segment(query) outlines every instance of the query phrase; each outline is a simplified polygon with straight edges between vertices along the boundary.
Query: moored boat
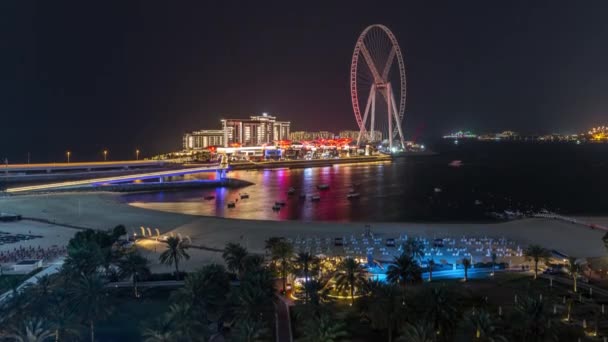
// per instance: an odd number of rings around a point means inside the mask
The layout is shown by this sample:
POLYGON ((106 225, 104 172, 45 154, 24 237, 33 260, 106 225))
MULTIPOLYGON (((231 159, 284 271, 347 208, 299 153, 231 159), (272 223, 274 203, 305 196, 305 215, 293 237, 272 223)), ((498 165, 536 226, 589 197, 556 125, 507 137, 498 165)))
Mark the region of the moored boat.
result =
POLYGON ((329 189, 330 186, 327 184, 321 184, 317 185, 317 188, 320 190, 325 190, 329 189))
POLYGON ((227 207, 230 208, 235 208, 236 206, 235 202, 229 202, 228 204, 227 202, 227 207))
POLYGON ((347 198, 351 199, 356 198, 358 198, 360 195, 360 193, 356 192, 351 192, 347 194, 347 198))

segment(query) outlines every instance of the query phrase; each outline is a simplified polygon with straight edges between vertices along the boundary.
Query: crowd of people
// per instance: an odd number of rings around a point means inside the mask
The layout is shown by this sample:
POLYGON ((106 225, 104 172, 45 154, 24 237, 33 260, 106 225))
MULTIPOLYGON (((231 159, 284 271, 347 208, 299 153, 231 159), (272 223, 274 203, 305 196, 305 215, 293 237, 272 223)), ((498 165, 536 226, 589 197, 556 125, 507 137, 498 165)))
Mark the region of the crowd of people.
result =
POLYGON ((7 263, 18 262, 18 261, 31 259, 38 260, 51 260, 64 255, 67 253, 66 247, 53 245, 53 246, 46 248, 42 248, 41 246, 35 247, 30 246, 26 247, 21 246, 13 248, 12 250, 0 251, 0 263, 7 263))

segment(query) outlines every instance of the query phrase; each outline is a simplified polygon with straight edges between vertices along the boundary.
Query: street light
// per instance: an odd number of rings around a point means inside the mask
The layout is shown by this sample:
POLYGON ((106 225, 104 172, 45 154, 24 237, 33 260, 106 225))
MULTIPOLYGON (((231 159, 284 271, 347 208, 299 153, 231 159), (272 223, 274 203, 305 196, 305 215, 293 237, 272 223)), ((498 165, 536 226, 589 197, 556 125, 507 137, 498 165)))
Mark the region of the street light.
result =
POLYGON ((140 159, 139 158, 140 150, 138 149, 136 149, 136 160, 140 159))
POLYGON ((67 159, 67 163, 70 163, 70 160, 71 152, 69 151, 66 152, 67 159))
POLYGON ((104 150, 103 153, 104 157, 104 161, 107 161, 107 158, 108 150, 104 150))

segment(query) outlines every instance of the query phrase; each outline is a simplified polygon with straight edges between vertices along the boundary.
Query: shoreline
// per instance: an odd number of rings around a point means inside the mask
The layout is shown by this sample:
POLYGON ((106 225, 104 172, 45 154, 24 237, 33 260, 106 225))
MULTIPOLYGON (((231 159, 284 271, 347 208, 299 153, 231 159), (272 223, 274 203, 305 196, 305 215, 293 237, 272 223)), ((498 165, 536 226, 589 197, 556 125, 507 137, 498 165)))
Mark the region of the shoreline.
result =
MULTIPOLYGON (((99 192, 89 193, 80 192, 72 193, 26 195, 0 198, 0 210, 20 214, 25 218, 41 219, 53 224, 95 229, 109 229, 119 224, 126 225, 128 233, 143 227, 159 228, 162 234, 172 232, 190 236, 194 239, 202 239, 204 246, 219 249, 223 248, 224 243, 250 236, 254 250, 263 250, 263 240, 272 236, 293 236, 311 234, 330 236, 354 232, 363 233, 365 225, 370 225, 373 232, 382 235, 407 232, 420 236, 457 235, 471 235, 504 236, 525 243, 539 243, 549 248, 572 250, 571 255, 576 251, 597 256, 605 254, 605 249, 601 240, 604 232, 552 219, 532 218, 496 223, 474 222, 373 222, 294 221, 251 220, 172 213, 136 207, 122 201, 120 194, 99 192), (587 246, 581 241, 593 243, 587 246)), ((608 221, 606 216, 580 218, 588 222, 602 224, 608 221)))

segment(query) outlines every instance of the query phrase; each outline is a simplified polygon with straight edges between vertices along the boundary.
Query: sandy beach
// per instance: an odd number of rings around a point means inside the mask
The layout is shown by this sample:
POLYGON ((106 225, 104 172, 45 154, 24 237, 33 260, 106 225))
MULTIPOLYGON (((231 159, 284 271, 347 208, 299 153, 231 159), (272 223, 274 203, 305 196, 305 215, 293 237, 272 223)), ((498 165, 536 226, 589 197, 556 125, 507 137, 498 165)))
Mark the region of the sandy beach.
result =
MULTIPOLYGON (((239 242, 254 253, 264 253, 264 242, 268 237, 279 236, 295 239, 315 238, 328 239, 343 236, 361 236, 365 230, 365 225, 369 224, 376 237, 387 238, 396 238, 402 235, 421 237, 428 239, 441 238, 503 238, 513 241, 523 248, 529 244, 535 243, 579 258, 605 256, 606 250, 602 241, 603 231, 593 230, 583 226, 549 219, 528 219, 499 223, 356 223, 242 220, 195 216, 151 210, 132 206, 122 202, 119 194, 105 193, 67 193, 61 194, 6 197, 0 198, 0 211, 20 214, 24 217, 46 219, 58 225, 49 225, 27 221, 0 224, 0 232, 7 227, 25 232, 34 229, 46 238, 33 240, 34 245, 45 240, 51 244, 65 244, 77 230, 58 226, 63 224, 98 229, 108 229, 120 224, 125 225, 129 233, 140 232, 140 227, 158 228, 161 234, 179 234, 190 237, 194 245, 221 250, 227 242, 239 242)), ((197 249, 190 249, 191 259, 183 264, 187 270, 210 262, 221 262, 221 253, 197 249)), ((149 259, 155 261, 162 248, 161 244, 150 241, 139 243, 149 259)), ((600 224, 608 222, 607 217, 584 217, 585 221, 600 224)), ((166 266, 153 265, 153 271, 169 270, 166 266)))

